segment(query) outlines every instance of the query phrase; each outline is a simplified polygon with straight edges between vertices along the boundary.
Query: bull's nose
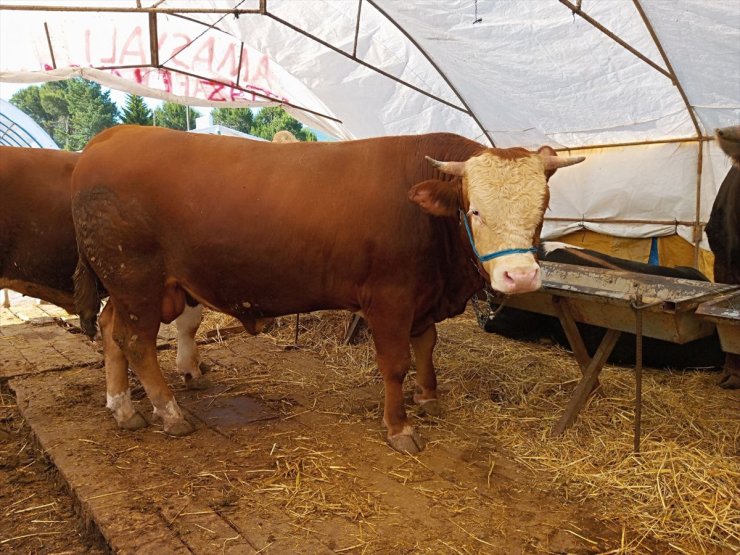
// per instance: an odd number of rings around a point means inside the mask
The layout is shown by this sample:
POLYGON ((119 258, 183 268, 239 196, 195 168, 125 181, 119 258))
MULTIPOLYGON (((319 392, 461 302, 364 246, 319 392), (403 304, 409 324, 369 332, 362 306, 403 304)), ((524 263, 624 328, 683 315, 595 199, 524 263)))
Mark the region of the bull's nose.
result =
POLYGON ((503 274, 503 281, 506 288, 510 293, 526 292, 538 289, 540 285, 540 270, 537 266, 536 268, 518 269, 507 270, 503 274))

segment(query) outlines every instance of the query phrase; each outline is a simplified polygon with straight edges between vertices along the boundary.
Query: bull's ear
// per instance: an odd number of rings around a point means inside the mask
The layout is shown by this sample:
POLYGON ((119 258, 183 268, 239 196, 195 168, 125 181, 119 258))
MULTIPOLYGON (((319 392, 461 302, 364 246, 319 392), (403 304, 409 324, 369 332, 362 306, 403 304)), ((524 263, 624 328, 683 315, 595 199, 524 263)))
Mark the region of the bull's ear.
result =
POLYGON ((409 200, 417 204, 426 212, 435 216, 455 216, 459 208, 459 196, 457 183, 438 180, 428 180, 416 184, 410 189, 408 194, 409 200))
MULTIPOLYGON (((536 152, 541 155, 552 156, 557 156, 557 152, 551 147, 546 145, 540 147, 536 152)), ((545 172, 546 180, 549 181, 549 180, 555 172, 557 170, 551 169, 546 169, 545 172)))

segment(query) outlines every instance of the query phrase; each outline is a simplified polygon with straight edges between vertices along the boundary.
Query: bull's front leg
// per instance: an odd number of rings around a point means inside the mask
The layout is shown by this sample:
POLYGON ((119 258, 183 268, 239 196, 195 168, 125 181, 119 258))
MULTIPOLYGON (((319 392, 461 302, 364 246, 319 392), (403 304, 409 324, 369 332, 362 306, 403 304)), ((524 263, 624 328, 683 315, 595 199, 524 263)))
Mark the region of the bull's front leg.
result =
POLYGON ((404 406, 403 389, 403 382, 410 365, 411 360, 409 347, 410 323, 406 324, 400 322, 392 317, 382 317, 376 314, 367 314, 376 349, 377 362, 384 381, 385 400, 384 413, 384 422, 387 428, 387 440, 390 446, 398 451, 414 454, 420 452, 422 448, 421 442, 412 425, 408 422, 404 406))
POLYGON ((433 363, 433 353, 437 338, 436 326, 432 325, 420 335, 416 337, 411 337, 411 343, 414 352, 416 365, 416 385, 413 399, 421 408, 424 413, 433 416, 441 416, 441 408, 437 396, 437 386, 436 375, 433 363))
POLYGON ((195 337, 202 320, 203 307, 199 304, 193 307, 186 305, 182 314, 175 320, 177 331, 177 351, 176 364, 178 371, 183 378, 188 389, 207 389, 212 385, 209 379, 202 373, 206 368, 200 359, 195 337))

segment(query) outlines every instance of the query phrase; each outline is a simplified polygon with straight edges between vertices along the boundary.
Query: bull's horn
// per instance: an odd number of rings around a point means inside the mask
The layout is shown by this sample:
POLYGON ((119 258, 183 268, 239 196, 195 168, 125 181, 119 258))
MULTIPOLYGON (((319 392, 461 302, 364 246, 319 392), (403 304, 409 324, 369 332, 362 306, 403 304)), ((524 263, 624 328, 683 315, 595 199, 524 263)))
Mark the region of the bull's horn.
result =
POLYGON ((465 162, 449 162, 451 161, 442 162, 435 160, 428 156, 424 157, 436 168, 441 172, 447 174, 457 176, 463 176, 464 172, 465 162))
POLYGON ((544 164, 546 170, 552 170, 577 164, 585 160, 585 157, 581 156, 575 157, 565 157, 553 156, 541 154, 540 156, 544 164))

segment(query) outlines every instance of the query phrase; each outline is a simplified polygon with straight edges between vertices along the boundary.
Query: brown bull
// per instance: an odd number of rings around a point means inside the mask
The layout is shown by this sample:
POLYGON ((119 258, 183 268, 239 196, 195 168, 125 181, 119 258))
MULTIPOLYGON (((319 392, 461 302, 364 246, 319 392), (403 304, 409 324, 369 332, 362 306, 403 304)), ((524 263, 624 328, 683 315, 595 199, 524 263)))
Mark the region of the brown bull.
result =
MULTIPOLYGON (((26 295, 42 299, 74 313, 74 288, 72 278, 78 259, 71 207, 71 176, 80 154, 57 150, 0 146, 0 288, 6 287, 26 295)), ((177 321, 178 335, 177 366, 190 388, 201 388, 208 386, 208 380, 201 375, 197 350, 194 338, 201 319, 202 306, 188 307, 177 321)))
POLYGON ((385 388, 384 420, 390 445, 399 450, 417 453, 421 445, 406 417, 401 386, 410 364, 409 341, 417 357, 416 401, 430 411, 437 410, 436 379, 431 357, 436 340, 435 323, 462 312, 469 297, 489 280, 492 288, 509 293, 527 292, 540 287, 539 267, 531 251, 540 229, 548 199, 545 171, 582 161, 532 153, 523 149, 489 149, 462 137, 446 134, 382 138, 334 143, 254 143, 226 137, 190 135, 165 129, 122 126, 102 132, 86 147, 73 177, 73 211, 81 257, 77 282, 78 310, 89 323, 97 312, 93 271, 111 295, 101 320, 107 362, 107 394, 129 404, 114 416, 123 427, 145 425, 129 401, 126 360, 138 375, 167 433, 178 436, 192 431, 162 377, 156 358, 155 339, 159 323, 179 316, 188 296, 239 319, 249 331, 256 331, 260 318, 324 309, 345 309, 363 313, 371 328, 385 388))

